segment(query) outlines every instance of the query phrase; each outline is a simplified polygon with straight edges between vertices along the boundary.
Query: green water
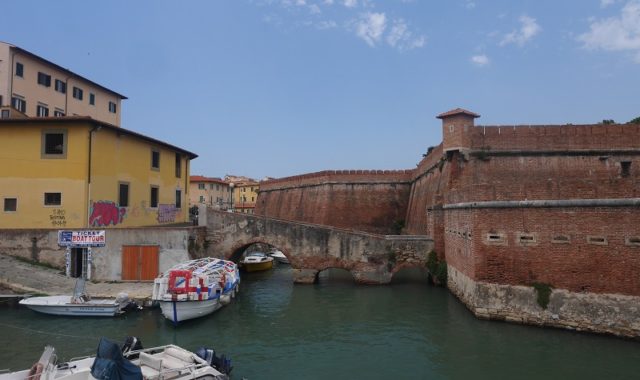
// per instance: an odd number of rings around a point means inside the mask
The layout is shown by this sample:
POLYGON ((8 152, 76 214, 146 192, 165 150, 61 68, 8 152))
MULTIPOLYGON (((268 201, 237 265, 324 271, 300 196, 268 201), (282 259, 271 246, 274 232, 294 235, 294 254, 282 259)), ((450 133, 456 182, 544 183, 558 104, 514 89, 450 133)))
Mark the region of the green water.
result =
POLYGON ((45 344, 53 344, 63 359, 93 354, 100 335, 121 341, 128 335, 138 336, 146 347, 173 343, 192 350, 202 345, 213 347, 233 358, 233 379, 408 379, 625 379, 640 378, 640 343, 613 338, 565 331, 478 320, 448 291, 417 282, 401 281, 389 286, 357 286, 342 272, 323 272, 319 285, 293 285, 289 268, 281 267, 269 272, 243 274, 240 296, 230 305, 207 317, 186 322, 176 329, 164 319, 157 308, 112 319, 83 319, 46 316, 18 306, 0 306, 0 368, 24 369, 37 360, 45 344))

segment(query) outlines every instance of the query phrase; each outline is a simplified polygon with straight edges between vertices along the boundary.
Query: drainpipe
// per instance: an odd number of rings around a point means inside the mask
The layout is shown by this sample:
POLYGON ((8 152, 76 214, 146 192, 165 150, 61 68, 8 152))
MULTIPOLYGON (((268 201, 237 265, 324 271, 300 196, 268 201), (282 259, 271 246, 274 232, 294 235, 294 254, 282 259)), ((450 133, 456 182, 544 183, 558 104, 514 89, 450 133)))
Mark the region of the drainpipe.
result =
POLYGON ((102 128, 100 125, 96 125, 89 131, 88 155, 88 159, 87 188, 87 212, 86 227, 88 228, 90 227, 89 223, 91 210, 91 196, 92 168, 92 140, 93 132, 98 131, 102 128))

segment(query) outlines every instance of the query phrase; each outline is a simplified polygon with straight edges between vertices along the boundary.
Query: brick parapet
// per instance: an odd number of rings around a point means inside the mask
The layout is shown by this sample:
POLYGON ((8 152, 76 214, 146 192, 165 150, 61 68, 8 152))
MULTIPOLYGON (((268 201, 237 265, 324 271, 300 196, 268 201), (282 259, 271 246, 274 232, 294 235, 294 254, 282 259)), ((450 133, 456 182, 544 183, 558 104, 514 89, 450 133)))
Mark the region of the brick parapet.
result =
POLYGON ((583 150, 594 149, 640 149, 640 124, 615 124, 611 125, 599 124, 591 124, 589 125, 522 125, 500 126, 477 126, 470 129, 472 149, 500 150, 568 150, 579 149, 583 150))
POLYGON ((312 185, 320 185, 332 183, 339 183, 344 184, 359 183, 363 184, 374 183, 391 183, 395 182, 402 183, 409 183, 414 170, 327 170, 318 172, 275 179, 261 182, 260 192, 282 189, 295 188, 312 185))

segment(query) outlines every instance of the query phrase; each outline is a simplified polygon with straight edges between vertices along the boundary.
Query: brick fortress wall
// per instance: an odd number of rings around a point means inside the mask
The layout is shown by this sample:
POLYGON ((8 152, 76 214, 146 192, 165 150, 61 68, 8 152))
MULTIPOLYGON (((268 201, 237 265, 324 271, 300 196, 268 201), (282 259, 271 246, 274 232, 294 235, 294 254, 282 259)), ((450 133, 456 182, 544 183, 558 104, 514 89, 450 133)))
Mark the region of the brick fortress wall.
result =
POLYGON ((411 170, 386 171, 351 170, 325 171, 261 182, 255 214, 274 218, 312 223, 379 234, 398 234, 399 223, 404 221, 411 188, 411 170))

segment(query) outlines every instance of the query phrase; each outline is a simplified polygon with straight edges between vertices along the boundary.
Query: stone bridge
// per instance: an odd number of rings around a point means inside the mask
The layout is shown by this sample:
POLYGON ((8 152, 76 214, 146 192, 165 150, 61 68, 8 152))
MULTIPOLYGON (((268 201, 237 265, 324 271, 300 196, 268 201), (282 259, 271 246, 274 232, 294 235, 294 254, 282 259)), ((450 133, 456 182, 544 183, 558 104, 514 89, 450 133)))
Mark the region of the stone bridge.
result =
POLYGON ((225 212, 201 207, 199 211, 199 225, 207 227, 207 239, 210 245, 209 249, 220 256, 237 262, 245 249, 252 244, 265 243, 278 248, 286 255, 292 266, 294 283, 314 283, 320 271, 331 268, 341 268, 349 271, 357 283, 374 284, 385 284, 390 282, 393 274, 404 268, 413 267, 426 268, 428 254, 433 248, 433 240, 426 236, 404 235, 379 235, 324 226, 269 218, 245 214, 225 212))

